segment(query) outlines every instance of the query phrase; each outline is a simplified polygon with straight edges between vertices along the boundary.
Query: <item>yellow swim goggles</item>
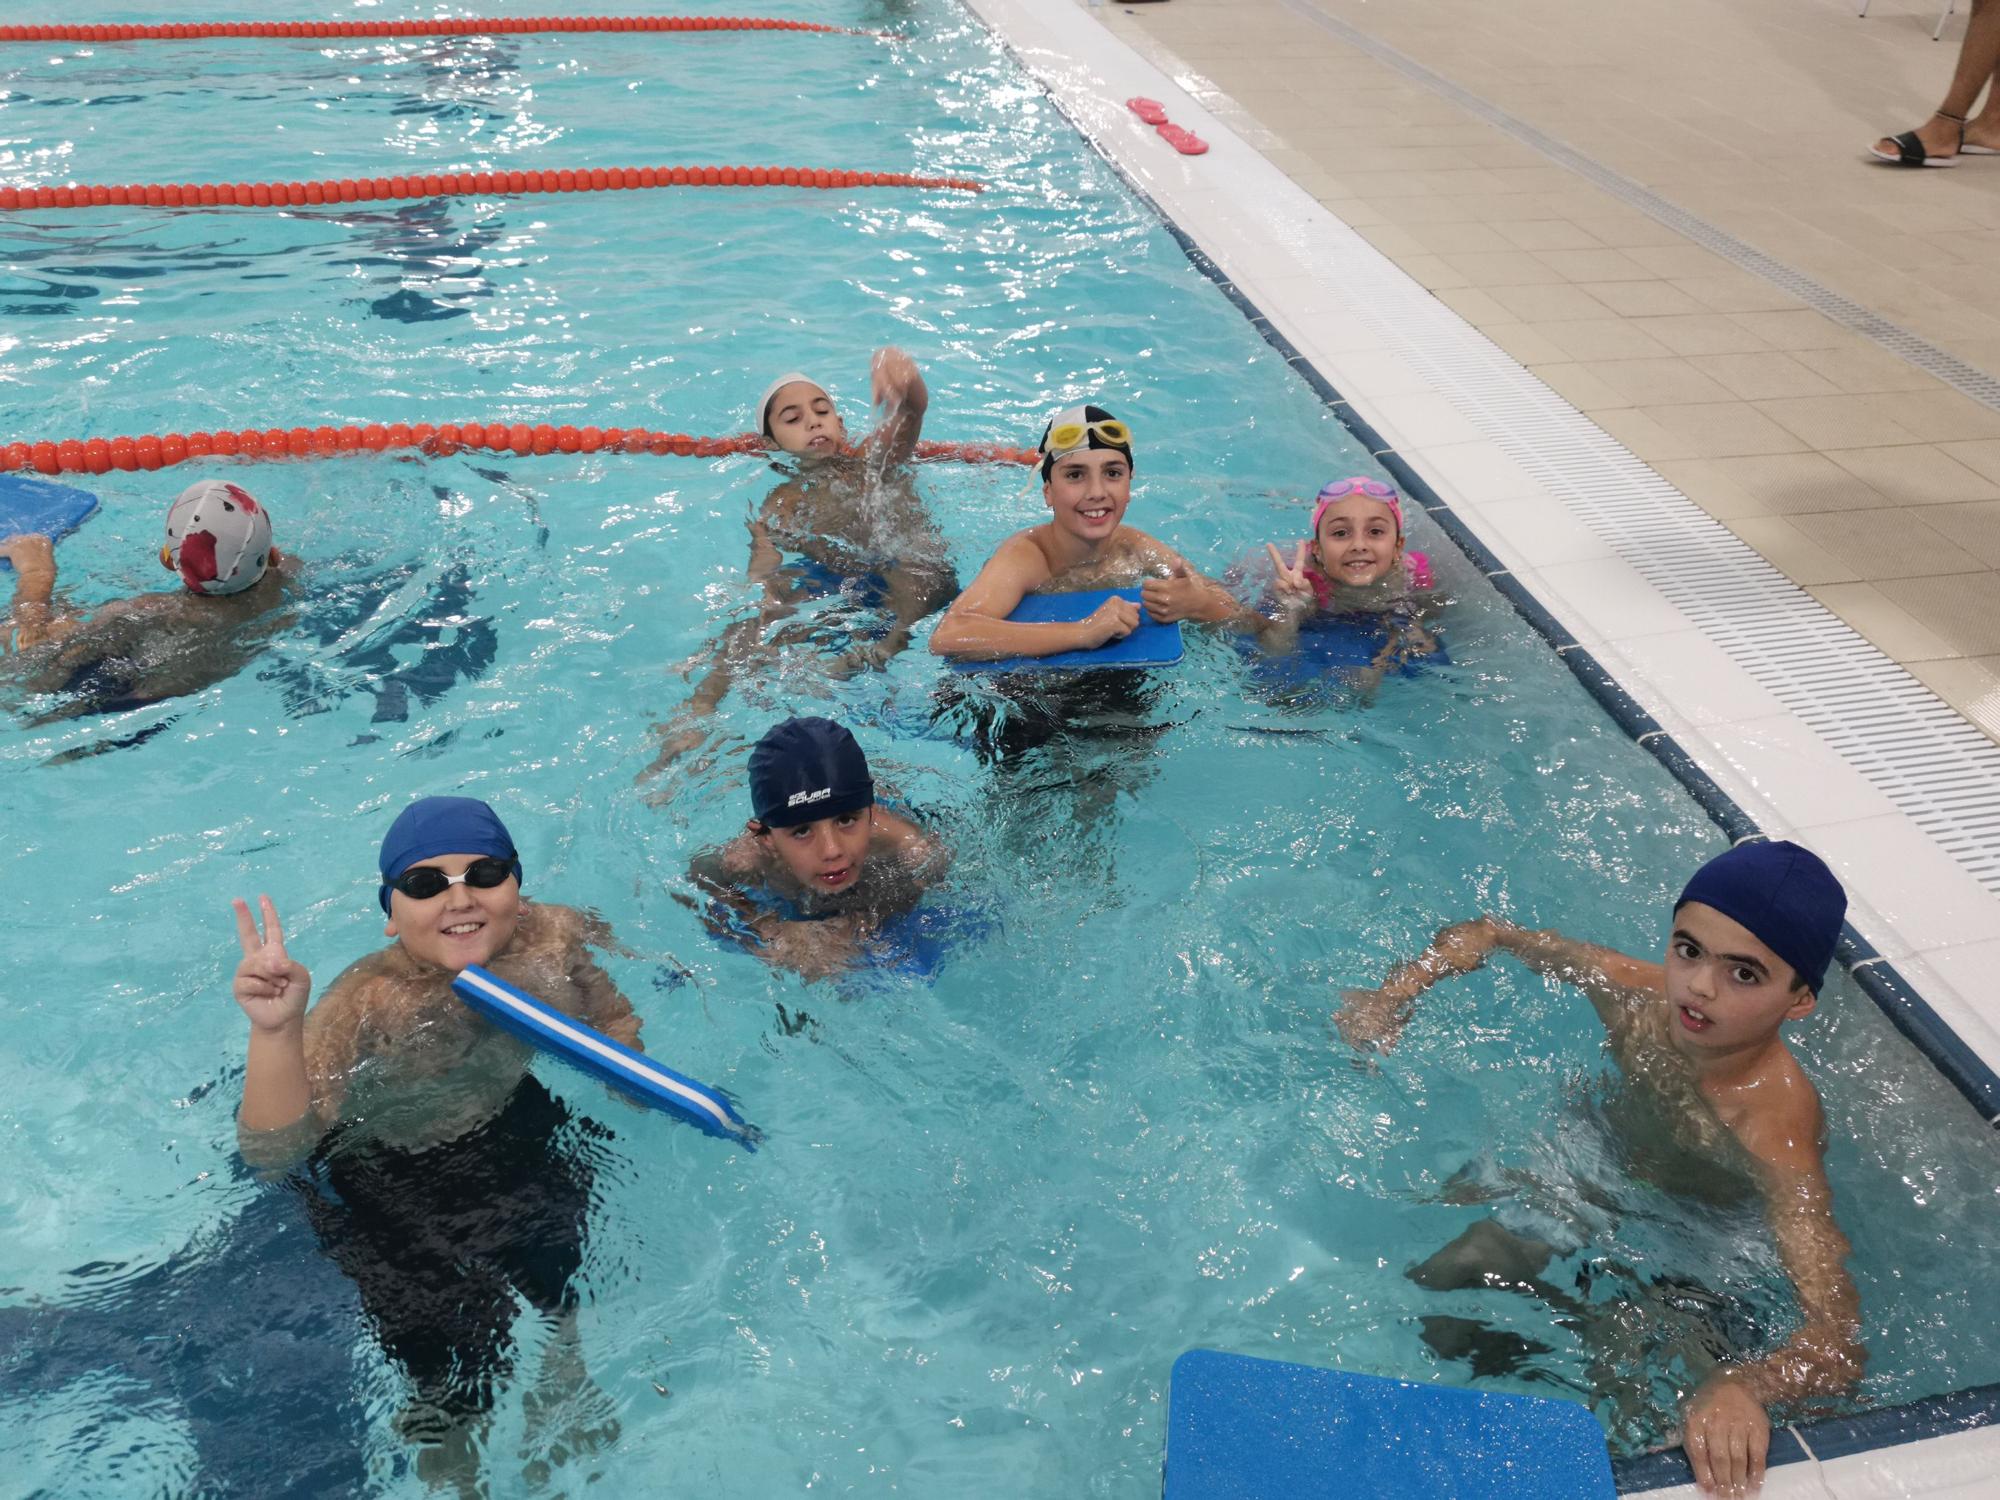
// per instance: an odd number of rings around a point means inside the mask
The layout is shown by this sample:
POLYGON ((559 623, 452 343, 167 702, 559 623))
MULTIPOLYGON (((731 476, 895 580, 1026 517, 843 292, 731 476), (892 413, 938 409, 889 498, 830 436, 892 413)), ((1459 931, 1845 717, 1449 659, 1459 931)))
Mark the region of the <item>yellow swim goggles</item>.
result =
POLYGON ((1074 422, 1052 427, 1044 440, 1041 451, 1049 455, 1066 453, 1083 447, 1090 436, 1094 435, 1106 444, 1129 449, 1132 445, 1131 431, 1127 424, 1117 419, 1106 418, 1090 422, 1074 422))

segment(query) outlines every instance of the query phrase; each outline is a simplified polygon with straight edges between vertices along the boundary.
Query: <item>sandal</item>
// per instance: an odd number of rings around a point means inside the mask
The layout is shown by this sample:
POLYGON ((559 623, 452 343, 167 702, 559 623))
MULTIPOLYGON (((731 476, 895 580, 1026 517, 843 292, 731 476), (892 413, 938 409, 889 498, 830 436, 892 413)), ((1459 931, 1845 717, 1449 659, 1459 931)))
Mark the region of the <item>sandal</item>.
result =
MULTIPOLYGON (((1940 109, 1934 112, 1934 116, 1953 122, 1958 126, 1959 144, 1951 155, 1933 155, 1928 151, 1915 131, 1905 132, 1888 138, 1897 149, 1895 155, 1884 151, 1878 146, 1870 146, 1870 154, 1877 160, 1904 167, 1955 167, 1959 154, 1968 154, 1963 139, 1967 118, 1954 115, 1940 109)), ((1985 154, 1987 148, 1972 148, 1972 154, 1985 154)))

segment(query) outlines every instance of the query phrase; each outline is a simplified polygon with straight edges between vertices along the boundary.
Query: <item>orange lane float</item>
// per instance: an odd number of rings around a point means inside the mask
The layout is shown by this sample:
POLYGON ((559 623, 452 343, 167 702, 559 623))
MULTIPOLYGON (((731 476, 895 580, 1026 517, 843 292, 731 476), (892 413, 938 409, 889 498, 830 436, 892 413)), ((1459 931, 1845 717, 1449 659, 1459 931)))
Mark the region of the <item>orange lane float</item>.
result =
POLYGON ((912 188, 982 193, 985 185, 970 179, 906 174, 789 167, 675 166, 665 167, 459 172, 302 182, 78 185, 24 187, 0 186, 0 210, 66 209, 105 206, 166 207, 301 207, 456 196, 481 196, 610 191, 679 187, 798 187, 819 189, 912 188))
MULTIPOLYGON (((440 456, 464 449, 484 449, 522 456, 598 452, 705 457, 768 452, 766 439, 755 433, 708 437, 635 428, 515 423, 379 424, 280 428, 8 443, 0 447, 0 471, 33 470, 44 474, 155 470, 198 459, 220 457, 243 461, 307 459, 412 448, 440 456)), ((1035 451, 982 444, 928 441, 918 443, 915 455, 920 461, 1032 464, 1040 457, 1035 451)))
POLYGON ((856 35, 893 35, 804 21, 745 17, 695 16, 646 16, 638 17, 441 18, 394 21, 311 21, 130 24, 0 25, 0 42, 180 40, 222 38, 334 39, 612 32, 690 32, 758 30, 856 35))

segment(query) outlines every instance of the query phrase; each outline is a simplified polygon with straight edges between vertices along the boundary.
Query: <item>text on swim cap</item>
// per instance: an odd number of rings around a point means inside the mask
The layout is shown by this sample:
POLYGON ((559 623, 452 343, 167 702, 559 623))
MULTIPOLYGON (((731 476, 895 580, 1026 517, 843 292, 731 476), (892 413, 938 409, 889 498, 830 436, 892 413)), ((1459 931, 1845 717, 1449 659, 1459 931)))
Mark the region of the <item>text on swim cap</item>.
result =
POLYGON ((832 787, 824 787, 814 791, 793 793, 788 799, 786 804, 787 808, 811 804, 826 799, 832 795, 832 787))

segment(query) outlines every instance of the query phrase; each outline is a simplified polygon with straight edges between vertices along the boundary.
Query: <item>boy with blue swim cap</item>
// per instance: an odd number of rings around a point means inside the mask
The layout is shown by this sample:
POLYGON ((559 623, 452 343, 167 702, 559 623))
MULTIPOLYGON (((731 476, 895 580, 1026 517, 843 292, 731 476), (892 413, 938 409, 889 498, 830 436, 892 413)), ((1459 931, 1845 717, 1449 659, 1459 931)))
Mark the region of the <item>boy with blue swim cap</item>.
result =
POLYGON ((859 961, 883 921, 914 908, 947 860, 942 847, 906 818, 878 805, 867 760, 850 731, 823 717, 784 720, 766 732, 751 752, 749 770, 753 814, 738 837, 693 861, 689 876, 728 916, 717 927, 748 939, 760 957, 811 978, 838 972, 859 961))
MULTIPOLYGON (((308 1012, 312 977, 288 952, 274 903, 261 896, 262 932, 244 901, 234 902, 241 955, 232 992, 252 1024, 239 1125, 239 1148, 250 1165, 283 1170, 301 1162, 334 1192, 303 1195, 324 1249, 354 1281, 384 1351, 409 1374, 417 1396, 399 1426, 419 1446, 418 1469, 431 1479, 463 1479, 475 1463, 500 1382, 508 1373, 517 1297, 555 1324, 544 1368, 569 1386, 588 1385, 577 1355, 575 1288, 592 1194, 594 1148, 573 1141, 607 1138, 604 1128, 574 1114, 529 1072, 532 1049, 456 1000, 450 985, 461 969, 476 964, 636 1050, 640 1019, 589 949, 613 943, 603 923, 572 908, 523 899, 523 864, 510 831, 487 803, 464 797, 423 797, 398 814, 380 846, 378 897, 393 944, 348 966, 308 1012)), ((568 1434, 569 1443, 603 1441, 603 1430, 568 1434)))
MULTIPOLYGON (((1795 843, 1754 841, 1738 845, 1699 868, 1676 901, 1663 962, 1641 960, 1549 932, 1531 932, 1489 917, 1444 928, 1421 956, 1394 969, 1379 990, 1350 992, 1336 1020, 1348 1042, 1387 1050, 1395 1044, 1419 995, 1442 978, 1475 970, 1496 950, 1582 989, 1599 1013, 1625 1080, 1652 1097, 1650 1119, 1673 1127, 1657 1148, 1698 1156, 1712 1180, 1740 1173, 1760 1196, 1780 1261, 1796 1293, 1803 1324, 1782 1346, 1761 1355, 1734 1357, 1701 1382, 1683 1401, 1683 1446, 1701 1487, 1730 1495, 1754 1491, 1761 1483, 1769 1437, 1768 1408, 1850 1390, 1863 1370, 1858 1294, 1844 1264, 1851 1247, 1835 1222, 1823 1158, 1824 1119, 1817 1090, 1779 1036, 1784 1023, 1811 1015, 1839 940, 1847 901, 1840 883, 1820 858, 1795 843)), ((1525 1286, 1548 1298, 1537 1278, 1556 1251, 1489 1218, 1409 1273, 1421 1284, 1441 1290, 1480 1285, 1525 1286)))

